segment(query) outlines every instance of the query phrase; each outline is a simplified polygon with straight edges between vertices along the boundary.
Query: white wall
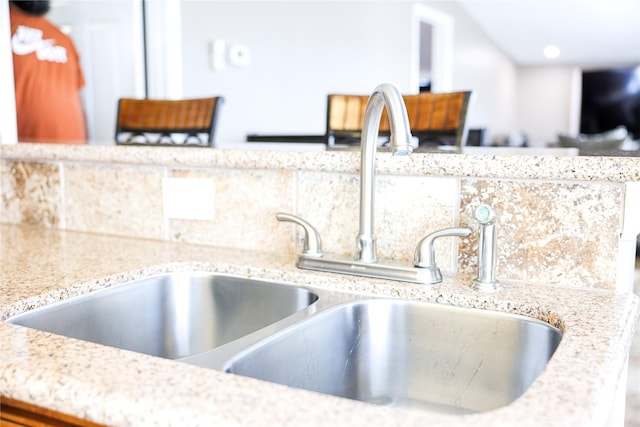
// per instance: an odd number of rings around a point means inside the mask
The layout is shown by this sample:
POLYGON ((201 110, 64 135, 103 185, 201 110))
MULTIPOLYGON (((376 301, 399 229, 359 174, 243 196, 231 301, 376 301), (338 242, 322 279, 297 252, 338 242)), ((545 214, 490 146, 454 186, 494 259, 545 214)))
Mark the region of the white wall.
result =
MULTIPOLYGON (((417 51, 412 30, 414 1, 328 1, 316 0, 294 1, 164 0, 181 8, 178 26, 182 27, 182 79, 177 72, 165 86, 177 89, 165 93, 169 97, 182 91, 184 97, 223 95, 227 100, 222 107, 216 139, 220 146, 244 142, 247 133, 280 134, 324 134, 327 94, 333 92, 370 93, 378 83, 393 82, 405 93, 415 92, 412 82, 416 60, 412 55, 417 51), (250 50, 250 64, 243 68, 229 66, 217 72, 210 67, 209 48, 213 40, 224 40, 227 45, 242 44, 250 50)), ((570 111, 568 69, 553 67, 522 68, 515 65, 486 35, 458 4, 452 1, 423 1, 422 4, 450 15, 454 21, 454 36, 452 90, 474 89, 475 93, 468 120, 469 127, 487 127, 490 137, 499 140, 511 131, 525 131, 535 145, 540 146, 555 139, 555 133, 568 131, 570 111), (539 96, 544 92, 551 96, 539 96)), ((111 143, 112 118, 106 118, 107 142, 111 143)), ((151 96, 158 96, 157 85, 152 84, 151 96)), ((150 38, 149 45, 157 47, 158 38, 150 38)), ((105 104, 115 112, 113 101, 105 104)), ((158 73, 158 67, 154 65, 151 73, 158 73)), ((6 0, 0 0, 0 6, 6 5, 6 0)))
POLYGON ((531 145, 541 147, 558 140, 557 133, 572 134, 572 120, 571 111, 573 92, 574 67, 560 66, 550 67, 521 67, 518 71, 517 108, 518 121, 520 129, 526 132, 530 140, 531 145))
POLYGON ((395 83, 402 92, 411 93, 418 89, 411 87, 412 65, 411 2, 328 2, 322 1, 284 2, 188 1, 182 3, 184 97, 219 95, 226 97, 218 124, 216 140, 220 146, 245 140, 247 133, 278 134, 323 134, 326 126, 326 95, 333 92, 369 93, 381 82, 395 83), (229 66, 215 72, 209 64, 209 44, 215 40, 224 40, 227 45, 242 44, 250 50, 250 64, 244 68, 229 66))
MULTIPOLYGON (((329 1, 237 2, 228 1, 182 1, 184 97, 223 95, 226 101, 222 108, 216 138, 219 145, 244 141, 247 133, 278 134, 323 134, 326 120, 326 94, 334 92, 369 93, 377 84, 388 81, 396 84, 404 94, 418 90, 412 84, 415 44, 411 33, 413 3, 406 1, 329 1), (240 43, 249 49, 250 63, 245 69, 228 65, 217 72, 210 66, 210 45, 215 40, 223 40, 227 46, 240 43)), ((475 92, 468 119, 468 127, 486 127, 490 137, 501 140, 510 132, 521 130, 517 114, 518 68, 486 35, 456 2, 426 1, 422 4, 450 15, 454 21, 454 36, 452 90, 471 90, 475 92)))
POLYGON ((202 1, 180 0, 164 0, 168 2, 179 2, 181 9, 183 76, 181 83, 184 97, 222 95, 227 100, 222 107, 216 137, 219 146, 243 143, 248 133, 277 134, 323 134, 326 122, 326 95, 333 92, 370 93, 377 84, 387 81, 396 84, 403 93, 415 93, 417 39, 413 33, 415 5, 420 4, 444 13, 453 19, 453 71, 450 90, 475 90, 469 112, 468 128, 486 127, 489 139, 501 142, 510 132, 525 132, 533 146, 542 146, 554 140, 558 132, 571 132, 570 117, 572 108, 570 69, 559 67, 520 68, 491 41, 484 32, 455 1, 326 1, 320 0, 258 1, 210 0, 202 1), (247 46, 250 56, 249 66, 235 67, 228 64, 217 72, 210 65, 210 47, 213 40, 223 40, 228 47, 235 44, 247 46))
MULTIPOLYGON (((324 1, 280 2, 182 1, 184 97, 223 95, 227 99, 222 108, 216 139, 220 145, 244 141, 247 133, 280 134, 323 134, 325 125, 326 95, 332 92, 369 93, 377 84, 388 81, 397 84, 402 92, 411 93, 417 90, 412 83, 414 42, 411 34, 412 2, 328 2, 324 1), (249 48, 251 61, 247 68, 228 66, 215 72, 209 64, 209 47, 214 40, 223 40, 227 45, 242 44, 249 48)), ((421 3, 454 17, 453 91, 473 89, 475 93, 468 120, 469 127, 487 127, 490 135, 501 137, 519 128, 516 115, 517 67, 487 37, 455 2, 426 1, 421 3)))
POLYGON ((428 1, 423 3, 447 13, 453 17, 455 23, 454 27, 453 90, 466 90, 471 89, 475 91, 474 99, 469 112, 468 123, 469 128, 486 127, 490 137, 501 139, 510 132, 518 129, 517 114, 515 109, 517 93, 518 70, 514 63, 492 42, 482 30, 456 2, 428 1))

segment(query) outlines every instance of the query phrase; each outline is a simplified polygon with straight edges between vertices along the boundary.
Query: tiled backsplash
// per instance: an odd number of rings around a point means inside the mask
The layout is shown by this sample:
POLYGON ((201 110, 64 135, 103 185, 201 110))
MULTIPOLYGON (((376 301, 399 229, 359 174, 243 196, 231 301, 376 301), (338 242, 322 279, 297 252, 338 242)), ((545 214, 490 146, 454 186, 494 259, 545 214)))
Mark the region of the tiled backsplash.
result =
MULTIPOLYGON (((17 224, 25 223, 78 231, 171 240, 252 250, 297 253, 301 250, 302 230, 289 223, 280 223, 274 218, 277 212, 289 212, 303 217, 317 228, 322 237, 325 252, 350 256, 354 254, 359 214, 359 177, 356 165, 357 153, 299 153, 263 152, 263 164, 245 165, 241 164, 242 152, 200 149, 196 154, 175 154, 177 149, 154 149, 153 156, 168 156, 163 161, 123 160, 121 153, 107 147, 88 147, 66 151, 62 148, 37 147, 37 156, 27 148, 15 148, 3 151, 1 166, 2 200, 0 222, 17 224), (211 221, 164 218, 162 183, 164 177, 212 179, 214 183, 215 219, 211 221), (95 157, 102 148, 104 161, 95 157)), ((384 157, 376 183, 375 225, 379 257, 411 262, 416 244, 428 233, 447 227, 464 226, 476 227, 472 212, 482 202, 490 205, 499 213, 498 278, 528 283, 591 288, 614 289, 621 276, 619 257, 620 237, 623 232, 625 199, 628 195, 627 183, 609 179, 591 180, 564 178, 538 180, 519 176, 490 176, 486 173, 448 174, 429 172, 450 164, 453 171, 466 161, 471 171, 491 170, 485 163, 495 163, 497 168, 505 168, 499 157, 438 154, 420 154, 420 161, 399 163, 396 168, 384 157), (437 167, 424 167, 425 162, 435 162, 437 167)), ((436 242, 437 261, 444 273, 474 274, 478 239, 475 233, 469 238, 442 238, 436 242)), ((133 147, 115 147, 119 150, 130 150, 133 159, 142 152, 133 147)), ((505 162, 512 162, 511 156, 504 156, 505 162)))

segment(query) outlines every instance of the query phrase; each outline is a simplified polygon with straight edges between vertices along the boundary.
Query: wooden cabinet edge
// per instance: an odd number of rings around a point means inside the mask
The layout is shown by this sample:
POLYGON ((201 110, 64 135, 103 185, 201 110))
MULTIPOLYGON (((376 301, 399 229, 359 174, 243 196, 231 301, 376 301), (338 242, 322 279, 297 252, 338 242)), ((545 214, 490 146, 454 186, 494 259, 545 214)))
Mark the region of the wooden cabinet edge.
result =
POLYGON ((13 427, 17 426, 40 427, 46 426, 63 427, 104 427, 101 425, 69 415, 14 399, 0 395, 0 427, 13 427))

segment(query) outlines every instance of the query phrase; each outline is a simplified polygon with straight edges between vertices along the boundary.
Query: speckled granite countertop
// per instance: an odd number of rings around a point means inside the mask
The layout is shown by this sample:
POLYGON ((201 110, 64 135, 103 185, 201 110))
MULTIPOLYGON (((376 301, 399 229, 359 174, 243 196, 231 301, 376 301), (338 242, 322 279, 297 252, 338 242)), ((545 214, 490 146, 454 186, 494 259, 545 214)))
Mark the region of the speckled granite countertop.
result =
MULTIPOLYGON (((101 162, 105 163, 165 165, 175 167, 215 167, 220 166, 242 169, 271 169, 320 171, 325 172, 352 172, 360 169, 360 151, 335 151, 317 152, 276 151, 184 148, 180 147, 103 146, 47 144, 0 145, 0 156, 7 159, 18 159, 24 161, 48 161, 101 162)), ((400 159, 389 156, 378 156, 376 163, 377 172, 412 175, 447 177, 451 176, 485 178, 538 179, 622 182, 640 181, 640 158, 630 157, 564 156, 538 155, 532 148, 532 155, 430 153, 426 155, 413 155, 400 159)))
POLYGON ((563 340, 543 373, 523 396, 507 407, 475 415, 453 416, 422 411, 387 408, 281 386, 172 361, 75 340, 0 322, 0 394, 106 424, 121 426, 190 425, 264 425, 293 426, 348 425, 513 426, 596 426, 605 424, 617 384, 622 375, 635 323, 640 311, 638 299, 632 295, 614 295, 606 292, 507 284, 505 290, 495 295, 485 295, 473 291, 467 286, 468 278, 446 278, 443 284, 433 288, 388 281, 302 271, 295 268, 293 255, 260 254, 203 246, 60 231, 26 226, 0 225, 1 280, 0 285, 0 315, 2 319, 31 308, 129 280, 162 272, 195 269, 286 281, 328 288, 498 310, 528 315, 558 324, 564 331, 563 340))

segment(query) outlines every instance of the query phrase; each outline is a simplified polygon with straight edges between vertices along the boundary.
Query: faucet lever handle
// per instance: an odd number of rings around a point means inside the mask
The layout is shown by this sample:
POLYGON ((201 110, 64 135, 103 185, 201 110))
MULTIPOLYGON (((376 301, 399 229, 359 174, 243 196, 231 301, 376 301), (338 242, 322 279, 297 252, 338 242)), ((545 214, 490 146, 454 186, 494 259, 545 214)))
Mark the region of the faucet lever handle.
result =
POLYGON ((459 227, 455 228, 449 228, 436 231, 424 237, 418 244, 415 251, 414 260, 414 267, 424 268, 432 270, 432 274, 433 278, 432 283, 438 283, 442 281, 442 276, 440 271, 436 264, 435 257, 435 251, 434 244, 436 239, 442 237, 469 237, 472 233, 472 229, 467 227, 459 227))
POLYGON ((304 238, 303 255, 318 257, 322 257, 323 255, 321 240, 320 236, 316 229, 312 225, 302 218, 295 215, 280 212, 275 215, 278 221, 292 222, 303 227, 305 234, 304 238))

